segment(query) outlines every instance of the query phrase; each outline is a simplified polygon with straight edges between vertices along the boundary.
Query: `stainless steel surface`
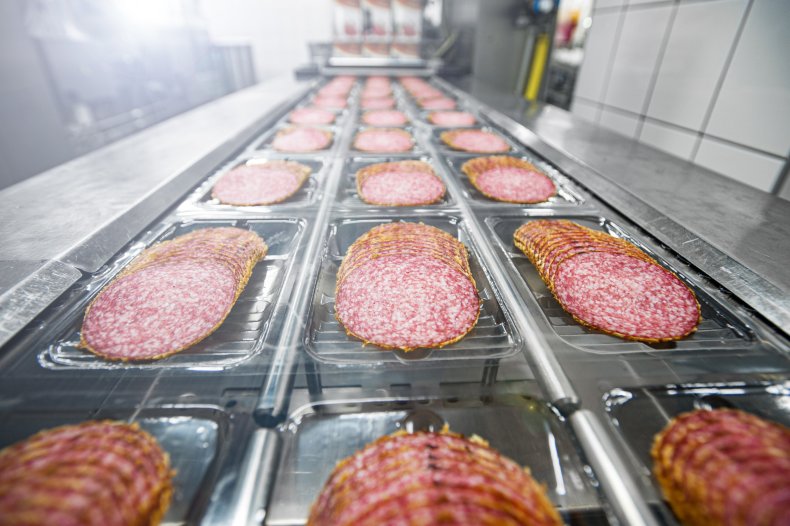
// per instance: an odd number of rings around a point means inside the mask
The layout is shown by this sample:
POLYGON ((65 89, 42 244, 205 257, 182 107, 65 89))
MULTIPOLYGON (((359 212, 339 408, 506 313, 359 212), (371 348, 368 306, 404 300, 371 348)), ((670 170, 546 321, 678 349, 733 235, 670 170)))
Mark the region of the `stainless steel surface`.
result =
POLYGON ((266 522, 267 526, 304 525, 310 507, 337 462, 381 437, 397 431, 439 431, 446 423, 452 431, 469 436, 476 434, 505 456, 529 468, 536 480, 545 485, 549 496, 567 520, 579 524, 608 524, 601 510, 597 495, 568 434, 566 424, 552 407, 539 399, 525 395, 496 395, 485 398, 463 395, 459 397, 437 398, 368 398, 310 403, 295 409, 280 429, 283 445, 282 459, 274 482, 274 489, 266 522))
POLYGON ((611 453, 615 450, 610 444, 607 435, 594 415, 586 410, 579 410, 569 416, 569 422, 584 450, 596 475, 601 482, 602 491, 606 494, 615 514, 623 524, 633 526, 658 526, 659 524, 653 513, 638 491, 637 486, 630 474, 628 466, 617 456, 611 453))
MULTIPOLYGON (((553 106, 529 105, 526 101, 491 87, 484 82, 468 79, 460 84, 490 111, 485 111, 493 120, 529 147, 596 193, 609 204, 660 239, 786 332, 790 332, 790 268, 786 263, 790 258, 790 203, 605 130, 596 128, 553 106)), ((448 83, 442 82, 445 87, 453 89, 448 83)))
MULTIPOLYGON (((281 448, 281 440, 277 433, 271 430, 257 430, 250 439, 243 464, 243 469, 238 473, 239 482, 232 500, 227 507, 233 513, 228 524, 234 526, 253 526, 262 524, 267 515, 265 505, 271 492, 270 479, 270 474, 275 468, 277 462, 276 458, 281 448)), ((216 519, 212 518, 206 525, 217 524, 216 519)))

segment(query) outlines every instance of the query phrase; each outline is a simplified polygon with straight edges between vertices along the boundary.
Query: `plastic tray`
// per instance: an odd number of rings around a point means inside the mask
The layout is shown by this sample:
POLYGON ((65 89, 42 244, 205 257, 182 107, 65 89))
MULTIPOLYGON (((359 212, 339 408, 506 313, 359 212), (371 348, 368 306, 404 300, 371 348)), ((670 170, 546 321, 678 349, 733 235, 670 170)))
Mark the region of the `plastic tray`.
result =
POLYGON ((650 453, 654 437, 676 416, 696 409, 735 408, 790 427, 790 380, 783 383, 749 384, 743 383, 666 385, 638 388, 613 389, 604 396, 604 404, 612 424, 630 448, 644 475, 650 475, 653 463, 650 453))
POLYGON ((321 186, 326 178, 326 172, 330 163, 314 157, 305 158, 281 154, 264 157, 253 157, 236 160, 224 166, 199 186, 177 210, 181 213, 195 213, 202 214, 218 212, 225 213, 261 214, 287 206, 309 206, 315 203, 321 186), (271 205, 249 206, 239 206, 224 204, 212 197, 211 193, 218 180, 228 172, 239 166, 261 164, 273 160, 283 160, 297 162, 311 168, 311 174, 299 190, 285 201, 271 205))
POLYGON ((575 206, 583 204, 585 200, 572 182, 560 172, 546 163, 526 155, 510 154, 509 156, 529 162, 538 168, 553 181, 557 189, 557 194, 545 202, 530 204, 509 203, 495 200, 484 195, 472 185, 468 177, 463 173, 461 168, 464 163, 470 160, 469 155, 460 155, 455 153, 445 155, 445 161, 449 165, 451 173, 458 178, 465 197, 472 203, 476 205, 508 209, 535 208, 549 208, 575 206))
POLYGON ((476 397, 429 399, 385 399, 356 402, 312 404, 298 409, 282 427, 284 446, 266 522, 270 526, 303 524, 315 499, 337 462, 350 455, 376 439, 399 430, 440 430, 446 422, 452 431, 468 436, 476 434, 489 441, 491 446, 518 463, 529 467, 534 478, 546 486, 550 499, 556 503, 568 524, 607 524, 596 493, 562 423, 550 406, 543 402, 526 396, 503 395, 486 398, 476 397))
POLYGON ((581 326, 563 309, 553 296, 530 261, 513 243, 513 234, 518 227, 527 222, 538 219, 562 219, 562 215, 541 218, 517 216, 490 216, 485 219, 502 253, 521 277, 542 311, 545 321, 557 335, 570 344, 594 353, 679 352, 721 350, 742 350, 756 345, 752 331, 749 326, 723 305, 712 298, 677 265, 673 266, 647 248, 644 243, 626 234, 624 230, 615 223, 605 218, 590 216, 567 218, 587 227, 606 232, 634 243, 664 266, 673 271, 693 289, 702 308, 702 319, 696 332, 680 341, 652 344, 624 340, 581 326))
MULTIPOLYGON (((206 408, 182 408, 175 409, 145 409, 138 412, 131 410, 103 414, 99 419, 113 419, 139 423, 140 427, 156 438, 160 445, 169 455, 171 467, 175 470, 174 489, 170 505, 162 521, 162 526, 192 524, 199 520, 207 505, 218 473, 223 450, 229 447, 226 440, 229 424, 226 414, 220 411, 206 408)), ((50 412, 30 411, 0 415, 0 449, 24 439, 39 431, 63 425, 76 424, 89 420, 84 414, 61 410, 50 412)))
POLYGON ((365 203, 358 197, 356 173, 366 166, 379 163, 410 160, 419 160, 431 164, 437 176, 447 185, 440 170, 436 166, 429 156, 395 157, 382 156, 377 158, 365 157, 350 157, 346 160, 338 193, 335 203, 335 208, 342 208, 364 210, 373 210, 390 209, 411 211, 412 210, 446 208, 455 207, 456 204, 448 188, 442 200, 430 205, 423 205, 415 207, 387 207, 365 203))
POLYGON ((94 276, 76 284, 71 291, 72 297, 67 307, 59 309, 44 338, 50 341, 41 345, 46 347, 39 355, 40 364, 50 369, 78 368, 103 369, 130 368, 225 368, 238 364, 263 350, 266 344, 266 334, 274 307, 278 302, 282 284, 293 263, 293 256, 305 227, 305 221, 296 219, 246 220, 202 220, 186 221, 169 225, 161 232, 127 250, 105 269, 94 276), (257 264, 247 285, 228 316, 219 329, 203 341, 184 351, 158 361, 124 363, 107 361, 77 347, 80 340, 80 331, 84 309, 105 284, 148 245, 199 229, 220 226, 234 226, 255 231, 264 239, 269 248, 266 258, 257 264))
POLYGON ((398 221, 399 217, 377 218, 353 218, 336 220, 331 225, 307 324, 306 347, 309 354, 320 362, 340 364, 367 364, 374 365, 390 363, 424 364, 428 362, 446 362, 451 360, 488 359, 506 358, 520 351, 520 339, 515 332, 486 274, 479 263, 475 247, 468 235, 462 222, 454 217, 422 216, 414 220, 442 229, 462 241, 469 251, 471 269, 482 303, 479 320, 475 328, 460 341, 439 349, 418 349, 407 353, 400 350, 384 350, 373 345, 363 346, 360 341, 347 335, 344 329, 334 316, 334 299, 337 271, 350 245, 360 236, 378 224, 398 221))

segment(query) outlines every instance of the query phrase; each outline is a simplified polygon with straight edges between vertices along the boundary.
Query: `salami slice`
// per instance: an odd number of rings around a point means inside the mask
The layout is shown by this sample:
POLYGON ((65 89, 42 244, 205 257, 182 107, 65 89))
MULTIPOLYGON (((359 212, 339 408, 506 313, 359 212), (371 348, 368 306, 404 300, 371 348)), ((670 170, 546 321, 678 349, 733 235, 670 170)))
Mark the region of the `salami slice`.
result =
POLYGON ((134 524, 158 524, 170 503, 173 477, 168 458, 154 438, 134 424, 108 421, 97 421, 60 427, 40 432, 25 440, 0 451, 0 524, 57 524, 63 526, 126 526, 134 524))
POLYGON ((284 201, 297 192, 309 177, 311 170, 308 166, 295 162, 274 160, 261 164, 250 164, 238 167, 225 174, 216 184, 212 191, 212 196, 222 203, 240 206, 259 205, 269 205, 284 201))
POLYGON ((330 146, 333 136, 332 132, 310 127, 294 127, 279 131, 272 143, 273 148, 279 151, 288 152, 306 152, 322 150, 330 146))
POLYGON ((514 244, 525 253, 536 267, 541 277, 560 304, 578 322, 590 328, 623 338, 651 343, 678 340, 695 331, 700 317, 700 307, 693 292, 676 276, 628 241, 586 228, 567 220, 536 220, 523 225, 514 234, 514 244))
POLYGON ((363 98, 361 101, 361 107, 363 110, 386 109, 390 109, 394 108, 396 103, 394 98, 390 97, 375 97, 373 98, 363 98))
POLYGON ((444 185, 427 162, 419 161, 401 161, 397 162, 380 163, 363 168, 356 174, 358 194, 365 203, 386 206, 410 206, 425 205, 437 202, 444 196, 445 190, 444 185))
POLYGON ((790 508, 790 429, 738 410, 727 409, 697 411, 681 414, 670 422, 655 438, 651 452, 654 463, 653 470, 665 497, 682 523, 690 526, 744 524, 770 526, 785 526, 790 508))
POLYGON ((420 99, 418 103, 423 109, 428 110, 452 110, 456 108, 456 103, 454 100, 444 96, 434 97, 435 98, 420 99))
POLYGON ((455 130, 442 132, 440 136, 441 140, 453 149, 477 153, 494 153, 507 152, 510 148, 507 142, 500 136, 488 131, 477 129, 472 129, 468 130, 455 130))
POLYGON ((324 109, 316 107, 304 107, 302 108, 298 108, 292 111, 289 116, 289 122, 296 124, 309 124, 324 125, 334 123, 336 116, 334 112, 324 109))
POLYGON ((392 94, 392 90, 388 85, 378 86, 374 85, 372 86, 368 85, 363 89, 361 96, 364 99, 373 98, 390 97, 392 94))
POLYGON ((466 162, 462 166, 462 170, 468 177, 471 183, 483 194, 489 198, 505 202, 529 204, 542 202, 547 200, 556 194, 556 187, 552 180, 527 161, 511 157, 498 156, 476 158, 466 162))
POLYGON ((86 310, 81 332, 81 347, 106 359, 122 361, 159 359, 181 351, 204 339, 220 326, 246 285, 256 263, 265 256, 268 247, 254 232, 231 227, 201 230, 155 245, 145 251, 100 292, 86 310))
POLYGON ((363 114, 361 119, 364 124, 375 126, 403 126, 409 121, 403 112, 396 110, 374 110, 372 111, 368 111, 363 114))
POLYGON ((444 430, 440 433, 399 433, 379 439, 339 464, 330 476, 311 510, 308 526, 340 525, 347 526, 361 526, 385 524, 416 525, 439 524, 477 524, 557 526, 563 522, 542 487, 514 462, 500 455, 479 438, 468 439, 444 430))
POLYGON ((414 147, 414 140, 411 134, 407 131, 401 129, 391 128, 373 128, 360 131, 356 136, 353 143, 354 148, 361 151, 372 152, 389 153, 408 152, 414 147))
POLYGON ((343 96, 325 95, 321 95, 323 96, 318 96, 313 99, 313 105, 319 108, 326 109, 342 109, 347 107, 347 99, 343 96))
POLYGON ((462 111, 434 111, 429 114, 427 118, 433 124, 438 126, 457 127, 472 126, 476 124, 476 119, 474 115, 470 113, 462 111))

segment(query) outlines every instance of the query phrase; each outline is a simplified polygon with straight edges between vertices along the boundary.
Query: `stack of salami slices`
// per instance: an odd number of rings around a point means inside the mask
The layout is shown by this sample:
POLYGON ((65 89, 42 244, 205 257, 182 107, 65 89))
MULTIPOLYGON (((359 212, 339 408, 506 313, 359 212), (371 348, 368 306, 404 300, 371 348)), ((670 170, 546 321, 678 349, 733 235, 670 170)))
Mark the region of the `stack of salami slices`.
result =
POLYGON ((434 111, 427 115, 428 121, 436 126, 459 127, 472 126, 476 124, 476 119, 474 115, 468 112, 460 111, 434 111))
POLYGON ((329 110, 316 107, 303 107, 293 110, 289 115, 289 121, 294 124, 306 124, 325 125, 333 123, 336 117, 335 113, 329 110))
POLYGON ((335 302, 335 316, 350 335, 383 348, 409 350, 440 347, 461 340, 474 326, 478 319, 480 302, 470 270, 466 248, 455 238, 438 228, 418 223, 398 222, 379 225, 358 238, 350 247, 338 271, 335 302))
POLYGON ((454 110, 457 106, 455 101, 447 96, 441 95, 442 96, 427 98, 421 98, 417 100, 417 104, 424 110, 454 110))
POLYGON ((361 100, 361 108, 364 110, 379 110, 395 108, 396 102, 394 98, 390 96, 385 96, 381 97, 363 97, 361 100))
POLYGON ((464 163, 461 168, 475 188, 488 198, 505 202, 525 204, 544 202, 556 194, 556 187, 551 179, 532 164, 524 160, 507 156, 495 156, 491 157, 480 157, 472 159, 464 163))
POLYGON ((167 454, 162 451, 155 439, 136 425, 110 421, 97 421, 60 427, 40 432, 25 440, 0 451, 0 525, 112 526, 158 525, 170 502, 173 475, 167 454))
POLYGON ((99 293, 86 310, 81 332, 81 346, 105 359, 122 361, 159 359, 183 350, 201 341, 217 329, 227 316, 249 280, 253 267, 266 256, 267 246, 256 233, 243 229, 226 227, 203 229, 154 245, 139 255, 110 283, 99 293))
POLYGON ((398 110, 373 110, 371 111, 367 111, 362 115, 361 120, 363 123, 371 126, 402 126, 406 124, 408 120, 405 114, 398 110))
POLYGON ((489 131, 478 129, 461 129, 442 132, 439 138, 447 145, 456 150, 478 153, 500 153, 509 151, 510 147, 506 141, 500 136, 489 131))
POLYGON ((301 126, 297 127, 288 127, 278 132, 271 146, 276 150, 284 152, 301 153, 326 149, 332 143, 333 135, 330 131, 308 126, 301 126))
POLYGON ((654 473, 660 484, 663 494, 682 523, 688 526, 713 526, 736 525, 761 526, 785 526, 790 524, 790 429, 738 410, 730 409, 715 409, 685 413, 674 419, 655 438, 651 454, 654 461, 654 473))
POLYGON ((337 465, 314 504, 307 522, 308 526, 375 526, 386 524, 409 526, 444 524, 452 525, 559 526, 564 524, 542 486, 533 479, 528 470, 500 454, 478 437, 468 439, 456 434, 444 431, 440 433, 419 432, 412 434, 401 432, 379 439, 337 465))
POLYGON ((221 203, 240 206, 263 205, 270 205, 284 201, 296 193, 308 179, 312 171, 310 167, 297 162, 280 160, 271 160, 264 163, 254 163, 237 167, 223 175, 217 182, 212 191, 212 196, 221 203))
POLYGON ((539 271, 541 277, 560 304, 578 322, 588 327, 623 338, 651 343, 678 340, 695 331, 700 317, 700 307, 693 292, 677 277, 631 243, 604 233, 587 228, 567 220, 534 220, 523 225, 514 232, 514 244, 526 254, 539 271))
POLYGON ((385 206, 409 206, 426 205, 438 202, 445 195, 445 186, 432 169, 431 165, 423 161, 408 160, 402 161, 372 164, 361 169, 356 174, 358 194, 363 201, 369 204, 385 206))
POLYGON ((383 153, 400 153, 410 151, 414 146, 414 138, 408 131, 396 128, 370 128, 358 132, 353 141, 353 147, 359 151, 383 153))

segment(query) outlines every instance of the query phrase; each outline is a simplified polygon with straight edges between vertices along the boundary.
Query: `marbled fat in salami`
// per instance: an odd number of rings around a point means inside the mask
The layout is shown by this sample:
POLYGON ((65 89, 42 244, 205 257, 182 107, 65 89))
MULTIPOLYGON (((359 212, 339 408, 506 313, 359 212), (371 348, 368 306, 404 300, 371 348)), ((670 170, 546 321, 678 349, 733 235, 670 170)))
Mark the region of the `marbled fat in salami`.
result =
POLYGON ((430 165, 425 161, 405 161, 373 164, 362 169, 356 174, 358 194, 363 201, 370 204, 386 206, 412 206, 432 204, 442 199, 445 193, 445 186, 436 175, 430 165))
POLYGON ((385 348, 397 348, 409 351, 419 348, 440 347, 459 340, 473 328, 479 314, 479 298, 469 269, 468 258, 463 244, 437 228, 415 223, 388 223, 376 227, 355 241, 350 247, 338 272, 335 303, 335 315, 350 335, 385 348))
POLYGON ((510 148, 507 142, 499 135, 484 130, 474 129, 468 130, 455 130, 442 132, 440 136, 441 140, 453 149, 477 153, 496 153, 507 152, 510 148))
POLYGON ((161 449, 154 438, 136 425, 110 421, 95 421, 45 430, 0 451, 0 525, 110 526, 157 525, 164 514, 171 500, 173 475, 167 454, 161 449))
POLYGON ((405 130, 393 128, 372 128, 358 132, 354 140, 353 147, 358 150, 368 152, 391 153, 406 152, 411 150, 414 145, 414 140, 411 134, 405 130))
POLYGON ((291 127, 278 132, 271 146, 276 150, 286 152, 306 152, 322 150, 330 146, 333 136, 331 132, 317 128, 307 127, 291 127))
POLYGON ((403 526, 418 526, 438 524, 521 526, 561 526, 562 520, 540 484, 533 479, 528 471, 490 448, 487 442, 477 437, 468 439, 448 431, 437 433, 418 432, 411 435, 401 432, 377 440, 336 466, 314 504, 307 522, 308 526, 371 526, 385 524, 397 524, 403 526))
POLYGON ((106 359, 122 361, 159 359, 181 351, 204 339, 220 326, 246 285, 256 263, 266 255, 267 247, 261 238, 249 230, 227 227, 199 230, 152 246, 130 263, 112 282, 102 289, 86 310, 81 331, 81 347, 106 359))
POLYGON ((684 526, 715 526, 736 525, 763 526, 785 526, 790 524, 790 429, 748 413, 733 409, 691 411, 674 418, 655 438, 651 452, 654 463, 653 470, 663 494, 684 526))
POLYGON ((396 110, 374 110, 363 113, 361 119, 363 123, 372 126, 401 126, 406 124, 408 120, 406 116, 403 112, 396 110))
POLYGON ((514 244, 525 253, 536 267, 541 277, 560 304, 578 322, 588 327, 619 337, 651 343, 678 340, 694 332, 700 317, 700 307, 693 292, 676 276, 629 242, 582 226, 567 220, 535 220, 521 226, 514 233, 514 244))
POLYGON ((433 111, 428 116, 428 120, 433 124, 438 126, 455 127, 472 126, 476 123, 476 119, 474 115, 470 113, 462 111, 433 111))
POLYGON ((550 178, 544 174, 535 166, 525 160, 504 156, 494 157, 480 157, 465 162, 462 166, 462 170, 467 176, 474 187, 487 197, 500 201, 526 204, 544 202, 556 194, 556 187, 550 178))
POLYGON ((326 109, 315 107, 302 107, 292 111, 289 116, 289 121, 294 124, 307 124, 324 125, 333 123, 336 117, 335 113, 326 109))
POLYGON ((275 160, 264 163, 249 164, 237 167, 222 176, 212 189, 212 196, 222 203, 240 206, 261 205, 268 205, 282 202, 297 192, 309 177, 311 170, 308 166, 290 161, 275 160))

